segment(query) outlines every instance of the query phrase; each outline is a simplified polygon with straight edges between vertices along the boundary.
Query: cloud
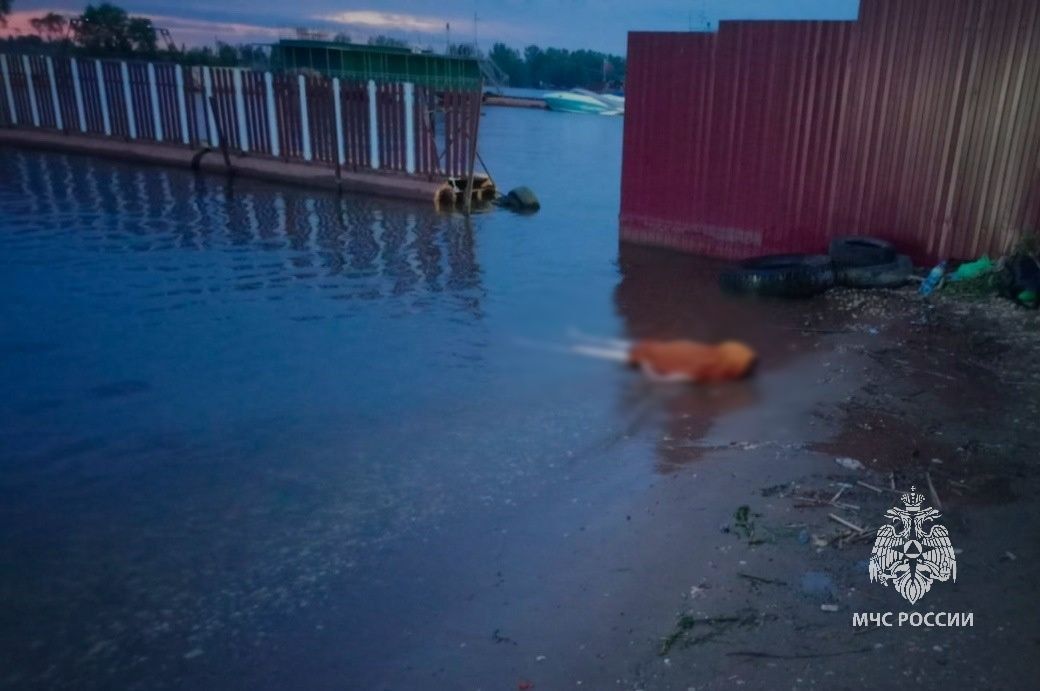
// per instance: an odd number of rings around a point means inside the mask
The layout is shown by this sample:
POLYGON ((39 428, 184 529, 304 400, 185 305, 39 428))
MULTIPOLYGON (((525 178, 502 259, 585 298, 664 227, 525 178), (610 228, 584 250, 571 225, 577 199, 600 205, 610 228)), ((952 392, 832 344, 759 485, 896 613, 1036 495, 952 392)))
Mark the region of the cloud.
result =
POLYGON ((280 28, 244 23, 214 21, 162 15, 144 15, 151 19, 156 26, 166 28, 178 44, 183 43, 194 46, 201 45, 212 45, 215 40, 231 43, 254 41, 268 41, 289 35, 289 30, 280 28))
POLYGON ((371 10, 359 10, 357 11, 345 11, 312 17, 316 19, 361 28, 380 30, 414 31, 428 33, 442 30, 446 23, 441 19, 408 14, 390 13, 371 10))
MULTIPOLYGON (((176 43, 192 46, 212 45, 217 40, 230 43, 270 41, 291 35, 291 31, 287 29, 246 23, 215 21, 157 14, 142 14, 134 13, 135 16, 143 16, 151 19, 155 26, 168 29, 176 43)), ((25 10, 12 12, 8 17, 7 27, 0 27, 0 36, 11 36, 35 33, 30 24, 30 19, 54 12, 71 16, 76 14, 61 10, 44 8, 30 11, 25 10)))

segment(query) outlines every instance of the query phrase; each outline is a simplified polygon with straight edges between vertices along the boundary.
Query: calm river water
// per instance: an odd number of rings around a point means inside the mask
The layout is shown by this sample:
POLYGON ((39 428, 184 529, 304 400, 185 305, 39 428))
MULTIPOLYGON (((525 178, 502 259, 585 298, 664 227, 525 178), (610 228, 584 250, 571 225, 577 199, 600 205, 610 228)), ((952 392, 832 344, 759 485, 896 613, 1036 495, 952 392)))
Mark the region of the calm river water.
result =
MULTIPOLYGON (((617 246, 621 119, 490 108, 483 121, 482 152, 502 188, 528 183, 542 197, 543 211, 529 217, 494 211, 468 220, 418 205, 317 193, 62 155, 0 148, 0 636, 0 687, 334 688, 514 687, 538 657, 578 648, 576 628, 596 597, 597 556, 609 543, 572 543, 572 538, 661 478, 681 471, 697 454, 661 442, 677 434, 703 441, 716 414, 745 407, 760 395, 753 381, 712 391, 660 391, 621 368, 529 346, 529 342, 565 342, 571 329, 610 336, 744 337, 781 360, 790 347, 757 308, 719 297, 711 264, 617 246)), ((795 308, 770 311, 776 324, 797 318, 795 308)), ((618 660, 583 661, 611 675, 618 660)))

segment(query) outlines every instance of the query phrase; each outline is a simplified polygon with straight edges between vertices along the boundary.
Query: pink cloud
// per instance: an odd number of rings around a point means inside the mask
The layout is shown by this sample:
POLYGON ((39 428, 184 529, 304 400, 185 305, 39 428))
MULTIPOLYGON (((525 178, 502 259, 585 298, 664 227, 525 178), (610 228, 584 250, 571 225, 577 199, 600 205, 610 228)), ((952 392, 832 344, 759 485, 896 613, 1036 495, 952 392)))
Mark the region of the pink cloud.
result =
MULTIPOLYGON (((183 43, 190 46, 211 45, 217 40, 232 43, 255 42, 271 42, 292 35, 292 30, 245 23, 210 21, 161 15, 139 14, 152 20, 155 25, 169 30, 175 42, 179 45, 183 43)), ((31 19, 53 12, 72 16, 63 10, 38 9, 30 11, 15 11, 8 15, 6 26, 0 27, 0 36, 15 36, 35 33, 30 24, 31 19)))

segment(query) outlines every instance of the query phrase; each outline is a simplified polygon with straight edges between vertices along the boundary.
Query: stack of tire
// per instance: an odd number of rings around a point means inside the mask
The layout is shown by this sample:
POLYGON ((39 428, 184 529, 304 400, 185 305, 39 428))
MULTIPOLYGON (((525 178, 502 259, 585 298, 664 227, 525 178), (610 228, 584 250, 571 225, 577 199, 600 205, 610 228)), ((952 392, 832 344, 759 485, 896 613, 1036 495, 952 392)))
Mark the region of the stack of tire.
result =
POLYGON ((797 254, 764 256, 746 260, 723 271, 720 276, 720 286, 729 292, 779 297, 809 297, 820 293, 836 285, 855 288, 895 288, 904 285, 912 275, 913 265, 908 256, 898 254, 891 244, 883 240, 867 237, 837 237, 831 241, 828 255, 797 254))

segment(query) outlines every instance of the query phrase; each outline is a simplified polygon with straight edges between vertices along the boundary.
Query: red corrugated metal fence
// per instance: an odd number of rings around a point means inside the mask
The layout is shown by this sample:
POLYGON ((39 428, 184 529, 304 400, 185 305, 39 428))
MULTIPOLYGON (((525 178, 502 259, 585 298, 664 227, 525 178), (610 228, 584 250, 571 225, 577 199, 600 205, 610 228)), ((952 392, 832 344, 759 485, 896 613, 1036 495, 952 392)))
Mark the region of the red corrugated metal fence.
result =
POLYGON ((632 33, 629 37, 621 217, 622 239, 731 258, 774 252, 821 250, 830 235, 867 233, 893 240, 919 260, 1003 252, 1026 232, 1040 230, 1040 3, 1030 0, 862 0, 859 22, 723 22, 718 33, 632 33))

